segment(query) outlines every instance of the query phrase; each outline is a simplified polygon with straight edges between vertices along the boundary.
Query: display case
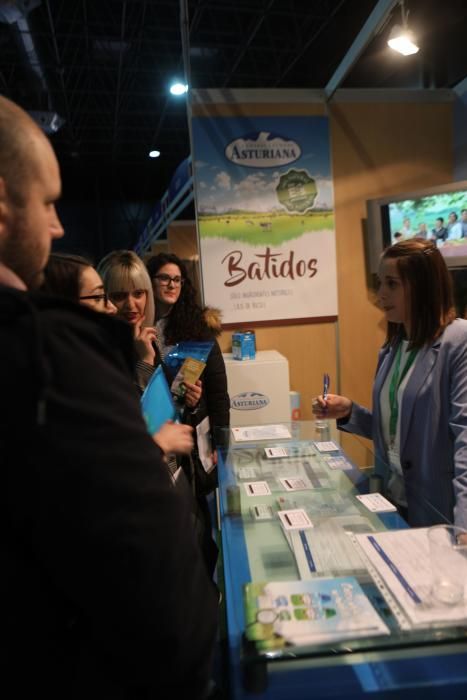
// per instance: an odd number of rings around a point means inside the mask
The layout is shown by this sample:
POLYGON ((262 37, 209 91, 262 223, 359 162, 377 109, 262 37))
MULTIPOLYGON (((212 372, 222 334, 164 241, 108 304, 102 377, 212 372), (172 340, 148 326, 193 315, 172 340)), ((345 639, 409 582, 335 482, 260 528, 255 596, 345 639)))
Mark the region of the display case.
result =
MULTIPOLYGON (((254 428, 234 428, 228 449, 219 449, 219 521, 221 536, 226 607, 231 699, 252 698, 362 698, 371 692, 381 697, 438 697, 467 698, 467 609, 464 619, 415 621, 363 549, 363 539, 371 536, 375 543, 383 533, 413 532, 390 503, 386 512, 372 512, 358 496, 377 490, 380 482, 371 477, 371 468, 358 468, 340 448, 339 435, 333 424, 309 421, 254 428)), ((366 454, 364 464, 371 464, 371 455, 366 454)))

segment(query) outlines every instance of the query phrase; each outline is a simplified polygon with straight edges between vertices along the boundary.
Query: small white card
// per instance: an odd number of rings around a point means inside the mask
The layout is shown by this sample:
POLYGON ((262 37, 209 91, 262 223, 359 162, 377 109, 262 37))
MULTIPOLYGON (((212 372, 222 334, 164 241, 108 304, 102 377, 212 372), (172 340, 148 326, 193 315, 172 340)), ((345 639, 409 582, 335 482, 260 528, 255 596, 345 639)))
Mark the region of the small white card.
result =
POLYGON ((320 452, 326 452, 339 451, 339 446, 337 445, 332 441, 318 441, 320 442, 315 442, 315 446, 319 451, 320 452))
POLYGON ((258 481, 254 482, 247 482, 243 485, 248 496, 252 497, 255 496, 260 496, 271 495, 271 491, 267 482, 265 481, 258 481))
POLYGON ((256 504, 251 510, 253 517, 257 520, 269 520, 273 519, 274 515, 272 508, 266 504, 256 504))
POLYGON ((246 466, 244 467, 239 467, 237 471, 237 477, 242 480, 247 479, 251 480, 256 478, 257 474, 256 468, 251 466, 246 466))
POLYGON ((286 478, 280 478, 279 481, 282 485, 286 491, 295 491, 306 490, 311 489, 311 485, 307 480, 300 477, 288 477, 286 478))
POLYGON ((328 459, 327 463, 330 469, 337 470, 348 470, 352 469, 352 464, 348 462, 347 458, 341 457, 337 457, 328 459))
POLYGON ((282 447, 265 447, 265 453, 266 457, 270 459, 275 458, 283 458, 289 456, 289 452, 286 448, 282 447))
POLYGON ((389 501, 383 496, 379 493, 370 493, 372 494, 357 495, 356 497, 369 511, 374 512, 390 512, 397 511, 397 508, 389 501))
POLYGON ((304 509, 296 509, 292 510, 288 510, 278 511, 278 514, 281 520, 283 526, 286 531, 291 530, 298 530, 312 528, 313 525, 304 509))

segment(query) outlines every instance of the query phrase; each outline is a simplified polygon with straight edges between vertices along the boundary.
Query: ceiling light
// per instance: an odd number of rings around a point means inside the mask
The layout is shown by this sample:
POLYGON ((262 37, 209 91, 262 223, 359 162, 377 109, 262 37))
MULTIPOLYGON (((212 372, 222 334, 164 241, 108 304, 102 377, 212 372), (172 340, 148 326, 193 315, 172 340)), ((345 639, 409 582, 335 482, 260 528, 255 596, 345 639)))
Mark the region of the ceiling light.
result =
POLYGON ((395 25, 391 31, 388 43, 389 47, 405 56, 414 54, 419 51, 419 47, 416 45, 414 36, 412 32, 397 25, 395 25))
POLYGON ((179 96, 184 94, 187 93, 188 89, 188 85, 187 84, 183 84, 178 82, 171 85, 170 89, 170 93, 173 95, 179 96))
POLYGON ((394 50, 405 56, 417 53, 420 50, 415 41, 415 37, 408 27, 408 16, 409 12, 404 10, 404 0, 400 0, 401 15, 402 21, 402 26, 396 24, 391 30, 388 42, 389 47, 394 50))
POLYGON ((149 153, 149 157, 152 158, 158 158, 161 154, 159 150, 151 150, 149 153))

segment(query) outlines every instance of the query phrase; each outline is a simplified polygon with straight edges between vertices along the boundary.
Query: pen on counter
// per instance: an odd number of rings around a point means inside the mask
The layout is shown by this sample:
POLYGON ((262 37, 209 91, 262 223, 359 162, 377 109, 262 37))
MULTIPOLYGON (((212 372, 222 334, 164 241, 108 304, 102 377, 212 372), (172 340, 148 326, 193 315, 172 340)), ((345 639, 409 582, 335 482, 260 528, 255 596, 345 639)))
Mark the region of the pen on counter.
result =
POLYGON ((323 378, 323 389, 322 396, 324 401, 326 401, 328 394, 330 383, 330 378, 328 373, 324 373, 323 378))

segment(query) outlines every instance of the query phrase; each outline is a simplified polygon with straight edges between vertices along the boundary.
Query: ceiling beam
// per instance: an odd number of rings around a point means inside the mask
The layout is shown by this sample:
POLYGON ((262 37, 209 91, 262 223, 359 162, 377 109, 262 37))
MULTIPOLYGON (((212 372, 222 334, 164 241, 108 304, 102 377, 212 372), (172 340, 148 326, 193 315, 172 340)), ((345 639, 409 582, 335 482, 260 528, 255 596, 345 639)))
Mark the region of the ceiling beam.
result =
POLYGON ((361 54, 371 40, 382 28, 386 22, 390 13, 395 5, 399 4, 399 0, 379 0, 334 73, 325 87, 326 99, 329 101, 361 54))

